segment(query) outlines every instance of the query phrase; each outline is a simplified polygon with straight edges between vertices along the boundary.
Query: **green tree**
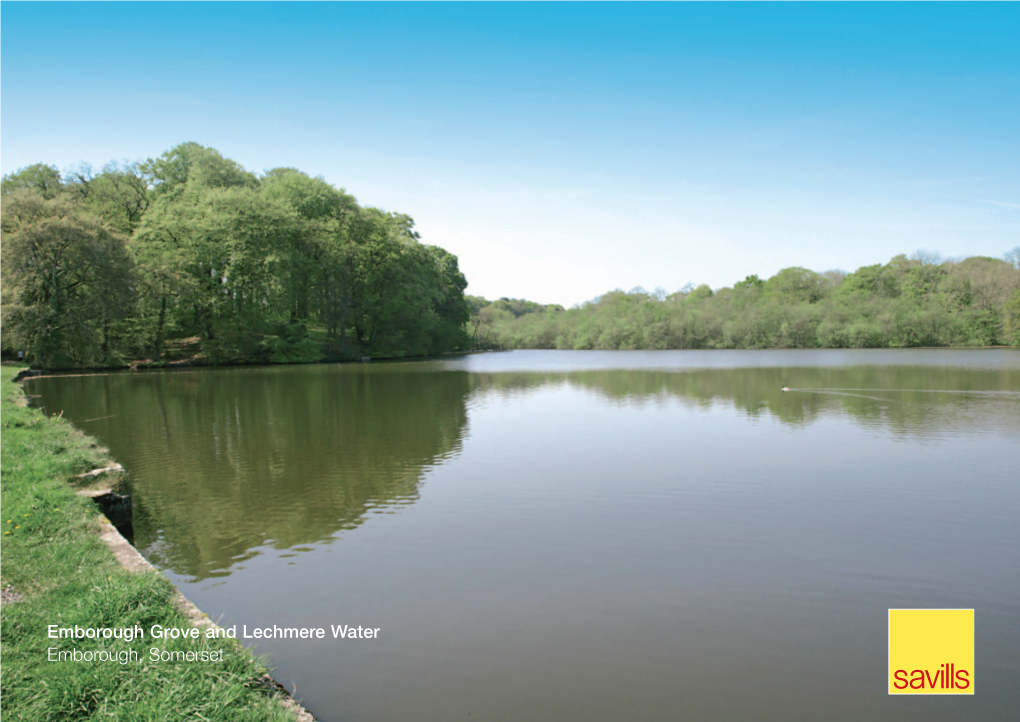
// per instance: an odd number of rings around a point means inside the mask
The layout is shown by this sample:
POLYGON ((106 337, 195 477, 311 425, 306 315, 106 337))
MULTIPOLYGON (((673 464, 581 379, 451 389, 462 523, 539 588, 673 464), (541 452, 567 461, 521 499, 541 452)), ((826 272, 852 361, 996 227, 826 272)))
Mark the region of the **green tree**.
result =
POLYGON ((225 158, 217 151, 193 142, 187 142, 177 146, 154 159, 150 158, 138 165, 139 172, 149 179, 153 187, 152 192, 156 197, 183 192, 190 184, 210 188, 225 188, 237 186, 253 186, 257 184, 257 178, 234 161, 225 158))
POLYGON ((291 267, 295 262, 296 238, 300 230, 298 216, 282 202, 266 197, 251 186, 209 187, 191 180, 182 193, 163 194, 144 220, 136 236, 136 251, 151 289, 158 290, 160 319, 153 330, 153 347, 158 355, 168 322, 187 333, 199 334, 215 359, 235 360, 255 354, 263 337, 270 332, 275 324, 288 318, 291 304, 282 281, 291 277, 291 267), (172 321, 163 314, 166 307, 173 313, 172 321))
POLYGON ((7 195, 19 190, 33 190, 47 200, 53 198, 61 192, 63 185, 60 174, 56 167, 38 163, 4 176, 0 184, 0 194, 7 195))
POLYGON ((813 303, 822 299, 827 284, 825 277, 815 272, 799 267, 791 267, 781 271, 766 281, 763 294, 784 303, 813 303))
POLYGON ((118 164, 111 161, 97 175, 89 164, 83 163, 69 171, 67 189, 78 196, 80 207, 100 217, 112 227, 129 236, 138 226, 149 205, 148 179, 142 174, 139 164, 118 164))
POLYGON ((882 294, 883 288, 881 281, 883 270, 882 263, 863 267, 845 277, 840 285, 833 293, 835 298, 853 303, 858 303, 873 296, 882 294))
POLYGON ((126 238, 94 215, 78 214, 72 199, 65 197, 46 198, 42 191, 21 189, 3 196, 3 314, 5 343, 26 351, 30 362, 49 368, 98 365, 116 363, 123 348, 124 325, 133 310, 133 280, 132 265, 125 248, 126 238))
POLYGON ((338 281, 345 287, 345 269, 341 261, 344 243, 347 239, 350 218, 357 213, 358 207, 353 197, 333 187, 321 178, 313 178, 292 168, 279 168, 269 171, 261 180, 262 193, 267 198, 287 205, 304 221, 298 234, 294 236, 295 244, 293 261, 289 266, 289 275, 284 281, 293 304, 290 310, 292 320, 309 318, 316 311, 331 327, 330 338, 333 342, 337 337, 341 317, 346 316, 338 307, 346 297, 345 288, 337 288, 338 281))
POLYGON ((1010 298, 1004 305, 1002 310, 1003 324, 1003 334, 1005 342, 1013 346, 1020 346, 1020 289, 1016 289, 1010 298))
POLYGON ((755 274, 746 276, 745 279, 734 284, 734 289, 762 289, 766 283, 755 274))
POLYGON ((434 263, 437 270, 432 296, 433 309, 437 318, 431 342, 431 353, 464 348, 468 342, 467 333, 467 324, 471 316, 471 307, 464 294, 468 283, 464 275, 460 270, 458 260, 456 256, 437 246, 424 246, 428 256, 424 263, 434 263))

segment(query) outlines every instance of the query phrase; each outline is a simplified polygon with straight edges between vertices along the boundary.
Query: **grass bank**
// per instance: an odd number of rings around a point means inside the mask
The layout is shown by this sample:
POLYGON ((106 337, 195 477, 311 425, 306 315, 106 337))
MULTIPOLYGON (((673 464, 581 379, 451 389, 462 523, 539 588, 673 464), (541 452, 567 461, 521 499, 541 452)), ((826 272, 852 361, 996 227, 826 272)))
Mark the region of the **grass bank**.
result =
POLYGON ((26 407, 22 388, 11 381, 20 369, 4 365, 0 379, 0 424, 2 428, 2 508, 0 543, 2 547, 0 634, 3 668, 0 680, 0 711, 4 720, 71 720, 102 719, 142 721, 168 720, 276 721, 293 720, 293 716, 272 699, 272 689, 261 680, 267 668, 233 640, 204 638, 167 640, 151 638, 151 627, 190 628, 189 622, 174 604, 175 589, 158 573, 130 573, 123 569, 95 533, 101 518, 92 501, 77 495, 70 482, 76 475, 111 463, 105 449, 63 420, 26 407), (100 629, 142 628, 144 635, 129 640, 49 638, 49 625, 65 628, 100 629), (153 647, 166 652, 191 652, 220 661, 153 661, 150 652, 153 647), (72 661, 77 649, 81 658, 104 651, 121 661, 72 661), (61 652, 70 652, 68 661, 49 661, 61 652))

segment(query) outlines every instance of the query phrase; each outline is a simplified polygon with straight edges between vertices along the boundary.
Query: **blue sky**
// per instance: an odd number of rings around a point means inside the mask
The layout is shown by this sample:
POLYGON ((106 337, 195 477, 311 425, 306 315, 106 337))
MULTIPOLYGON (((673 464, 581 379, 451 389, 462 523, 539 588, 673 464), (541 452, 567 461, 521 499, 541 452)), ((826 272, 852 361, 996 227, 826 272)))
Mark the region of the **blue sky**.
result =
POLYGON ((290 165, 344 188, 364 204, 412 215, 425 241, 456 253, 474 294, 573 305, 615 288, 677 289, 689 282, 725 287, 753 272, 766 277, 788 266, 853 269, 925 248, 948 256, 1001 255, 1020 244, 1020 10, 1018 4, 694 4, 14 3, 2 3, 0 169, 5 174, 39 161, 58 166, 149 158, 187 140, 210 146, 254 171, 290 165))

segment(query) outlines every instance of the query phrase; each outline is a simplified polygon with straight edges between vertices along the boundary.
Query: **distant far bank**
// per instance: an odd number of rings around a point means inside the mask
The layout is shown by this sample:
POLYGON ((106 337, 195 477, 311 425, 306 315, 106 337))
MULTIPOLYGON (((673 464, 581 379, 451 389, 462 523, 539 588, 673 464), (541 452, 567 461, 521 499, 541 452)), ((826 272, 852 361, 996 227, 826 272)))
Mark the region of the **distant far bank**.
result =
POLYGON ((501 349, 598 349, 603 350, 824 348, 923 348, 1020 346, 1020 246, 1001 259, 978 257, 941 262, 922 253, 910 258, 900 254, 887 263, 863 267, 852 273, 830 272, 820 274, 800 267, 786 268, 767 280, 752 274, 731 287, 713 291, 709 286, 687 287, 675 293, 616 290, 572 309, 507 298, 492 301, 467 295, 472 311, 470 331, 478 347, 501 349))

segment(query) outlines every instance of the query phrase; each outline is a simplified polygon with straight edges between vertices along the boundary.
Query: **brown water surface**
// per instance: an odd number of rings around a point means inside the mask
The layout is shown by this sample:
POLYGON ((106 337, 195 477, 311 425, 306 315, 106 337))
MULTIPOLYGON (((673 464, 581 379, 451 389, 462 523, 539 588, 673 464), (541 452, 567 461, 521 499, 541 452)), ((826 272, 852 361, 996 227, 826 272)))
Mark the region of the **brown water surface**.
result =
POLYGON ((271 654, 277 675, 323 720, 797 720, 1012 720, 1020 699, 1020 352, 926 351, 516 352, 417 362, 223 369, 40 379, 28 387, 42 405, 103 440, 129 471, 136 505, 135 544, 191 599, 225 627, 324 627, 327 640, 262 640, 257 651, 271 654), (976 612, 975 696, 892 698, 886 693, 888 608, 974 608, 976 612), (332 639, 333 624, 380 628, 378 639, 332 639))

